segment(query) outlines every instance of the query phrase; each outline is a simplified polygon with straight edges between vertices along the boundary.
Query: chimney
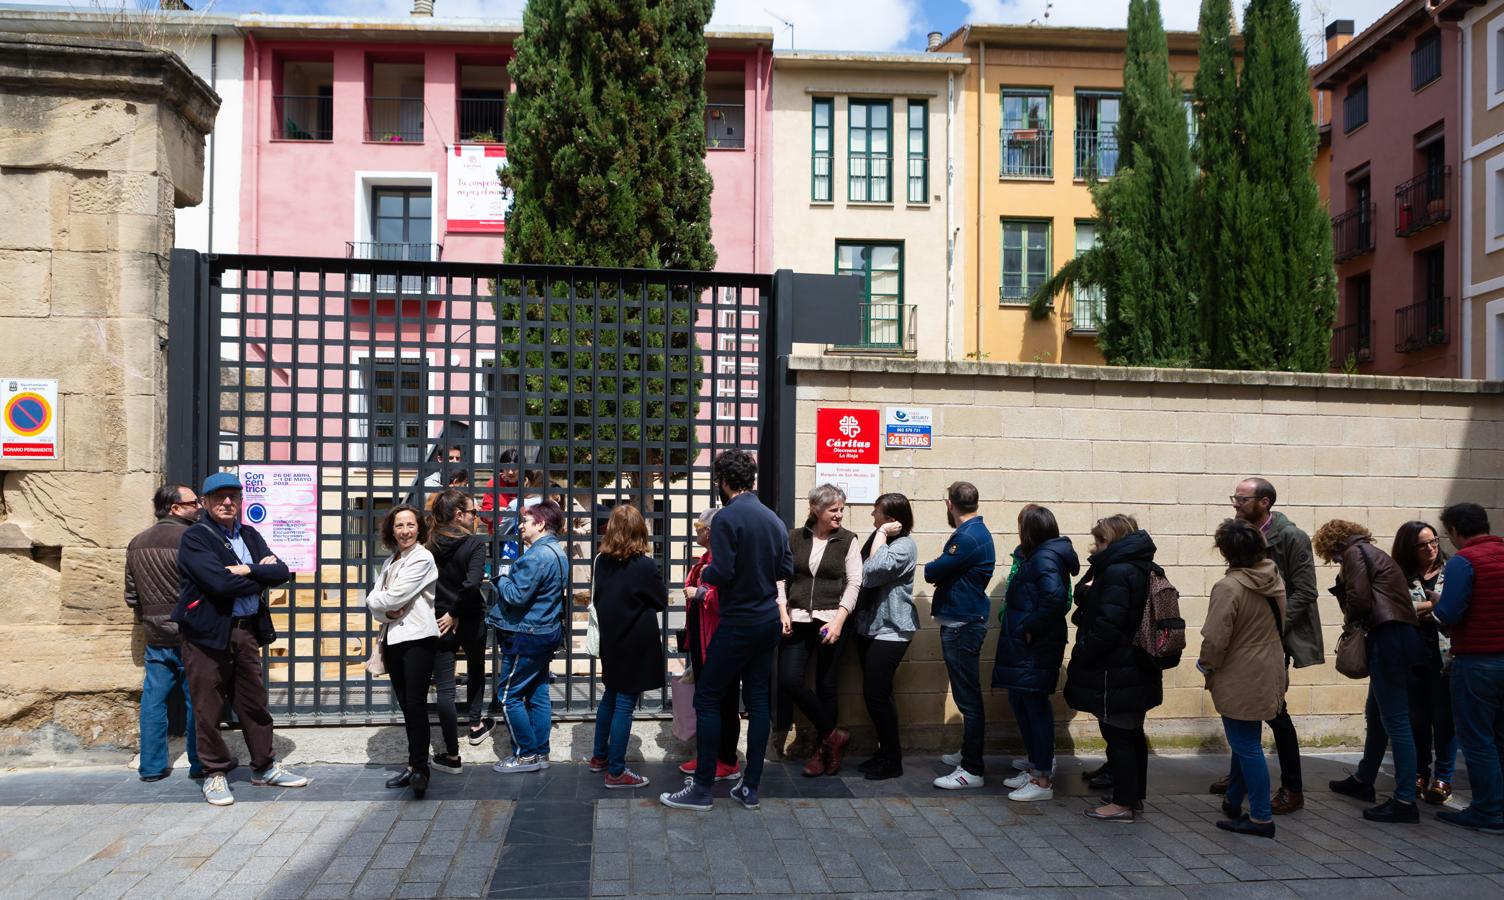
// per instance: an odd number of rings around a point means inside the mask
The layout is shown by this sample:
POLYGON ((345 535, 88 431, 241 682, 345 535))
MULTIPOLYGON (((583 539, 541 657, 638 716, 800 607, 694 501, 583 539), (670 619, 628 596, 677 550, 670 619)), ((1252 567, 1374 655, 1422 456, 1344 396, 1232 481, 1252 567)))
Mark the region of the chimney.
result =
POLYGON ((1354 21, 1350 19, 1333 20, 1327 27, 1325 33, 1325 58, 1329 59, 1354 39, 1354 21))
POLYGON ((938 31, 932 31, 927 34, 927 51, 936 51, 941 45, 943 41, 943 33, 938 31))
POLYGON ((421 16, 432 17, 434 14, 434 0, 414 0, 411 12, 411 16, 421 16))

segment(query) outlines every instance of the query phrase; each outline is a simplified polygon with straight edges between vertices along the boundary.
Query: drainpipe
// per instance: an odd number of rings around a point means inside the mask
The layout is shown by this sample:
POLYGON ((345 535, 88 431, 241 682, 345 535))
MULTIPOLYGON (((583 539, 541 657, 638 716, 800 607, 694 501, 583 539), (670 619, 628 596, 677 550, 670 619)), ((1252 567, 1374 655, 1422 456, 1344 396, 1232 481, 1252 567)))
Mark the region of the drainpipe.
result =
POLYGON ((986 72, 985 65, 986 44, 983 40, 980 44, 980 62, 978 74, 978 111, 977 140, 978 154, 976 179, 977 187, 975 229, 976 260, 975 264, 977 293, 976 298, 975 335, 976 357, 977 362, 983 361, 983 283, 982 279, 983 257, 981 252, 982 240, 983 193, 983 113, 986 106, 985 97, 986 72))
POLYGON ((1456 121, 1458 138, 1453 153, 1457 162, 1458 186, 1457 213, 1449 221, 1449 227, 1457 228, 1457 240, 1452 243, 1457 246, 1456 261, 1457 294, 1459 299, 1457 332, 1460 344, 1458 377, 1470 378, 1471 300, 1469 293, 1470 287, 1465 280, 1464 261, 1468 248, 1468 229, 1456 223, 1470 197, 1466 190, 1470 181, 1468 177, 1470 137, 1466 130, 1465 108, 1467 76, 1463 51, 1464 31, 1457 23, 1442 23, 1436 0, 1427 0, 1425 8, 1437 30, 1455 32, 1458 75, 1456 90, 1458 113, 1456 121))
POLYGON ((955 152, 955 71, 951 70, 947 72, 946 187, 946 289, 945 344, 944 358, 947 363, 955 360, 954 319, 956 300, 956 240, 954 222, 955 207, 954 186, 955 152))
MULTIPOLYGON (((214 233, 216 153, 217 141, 215 131, 211 130, 208 139, 208 189, 207 193, 208 219, 206 249, 211 255, 214 251, 213 240, 214 233)), ((210 87, 217 93, 217 31, 210 34, 210 87)))
POLYGON ((246 31, 246 39, 252 54, 251 104, 252 120, 249 144, 252 149, 251 172, 251 207, 250 214, 251 226, 250 245, 245 252, 254 253, 259 252, 259 210, 260 202, 259 167, 261 142, 260 133, 261 114, 260 109, 260 102, 262 88, 260 76, 260 54, 253 31, 246 31))
POLYGON ((755 101, 754 117, 753 174, 754 200, 753 235, 753 256, 752 271, 761 272, 760 240, 761 236, 760 220, 765 211, 760 192, 761 140, 762 136, 760 126, 764 87, 763 76, 763 48, 760 43, 757 48, 754 97, 755 101))

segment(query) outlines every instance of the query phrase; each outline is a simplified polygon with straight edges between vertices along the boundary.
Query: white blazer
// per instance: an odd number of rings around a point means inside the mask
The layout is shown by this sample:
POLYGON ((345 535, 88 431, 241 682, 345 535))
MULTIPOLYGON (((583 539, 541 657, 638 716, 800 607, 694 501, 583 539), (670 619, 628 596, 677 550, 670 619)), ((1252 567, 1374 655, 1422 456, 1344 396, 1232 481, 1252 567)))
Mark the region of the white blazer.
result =
POLYGON ((438 573, 437 564, 431 552, 421 544, 417 544, 400 557, 389 557, 383 565, 374 585, 364 601, 378 624, 388 624, 385 642, 390 645, 439 635, 434 606, 438 573), (385 613, 400 609, 404 613, 396 619, 388 618, 385 613))

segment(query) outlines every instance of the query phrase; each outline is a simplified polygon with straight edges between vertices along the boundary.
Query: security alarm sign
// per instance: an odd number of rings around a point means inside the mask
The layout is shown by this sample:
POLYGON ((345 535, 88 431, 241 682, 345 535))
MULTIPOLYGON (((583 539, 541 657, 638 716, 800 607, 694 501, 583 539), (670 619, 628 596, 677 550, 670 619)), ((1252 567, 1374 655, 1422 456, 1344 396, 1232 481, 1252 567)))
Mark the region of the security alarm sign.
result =
POLYGON ((818 408, 816 419, 817 439, 815 477, 816 484, 832 484, 844 490, 850 503, 872 503, 879 495, 881 416, 880 410, 847 408, 818 408))

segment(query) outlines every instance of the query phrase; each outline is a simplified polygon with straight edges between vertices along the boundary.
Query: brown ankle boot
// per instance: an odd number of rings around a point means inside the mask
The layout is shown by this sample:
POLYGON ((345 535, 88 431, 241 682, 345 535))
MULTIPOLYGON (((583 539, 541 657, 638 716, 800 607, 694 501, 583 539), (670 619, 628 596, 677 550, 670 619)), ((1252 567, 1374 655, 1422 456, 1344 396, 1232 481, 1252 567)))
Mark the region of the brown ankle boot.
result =
POLYGON ((829 763, 829 755, 828 742, 822 741, 817 745, 813 754, 803 768, 803 776, 808 777, 817 777, 823 775, 829 763))
POLYGON ((830 776, 838 774, 843 761, 846 750, 849 744, 850 736, 849 732, 843 729, 837 728, 830 733, 824 744, 827 756, 827 761, 824 774, 830 776))
POLYGON ((1303 792, 1295 791, 1281 787, 1271 801, 1271 808, 1274 814, 1279 815, 1289 814, 1302 809, 1304 805, 1303 792))

